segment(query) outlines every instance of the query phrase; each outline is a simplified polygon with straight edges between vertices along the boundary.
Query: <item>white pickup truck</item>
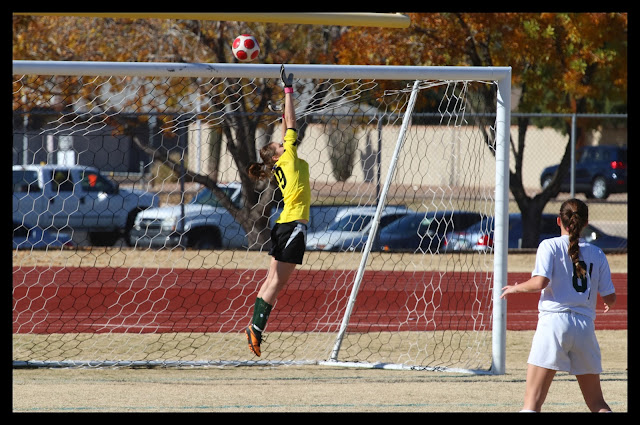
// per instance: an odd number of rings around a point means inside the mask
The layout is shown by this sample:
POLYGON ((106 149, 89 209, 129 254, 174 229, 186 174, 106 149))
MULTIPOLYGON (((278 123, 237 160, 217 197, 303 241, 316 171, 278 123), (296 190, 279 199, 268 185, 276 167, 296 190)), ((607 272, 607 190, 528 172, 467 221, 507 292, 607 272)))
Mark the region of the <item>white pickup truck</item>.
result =
MULTIPOLYGON (((222 205, 210 189, 203 187, 189 203, 147 209, 138 214, 130 234, 130 245, 141 249, 152 248, 173 248, 179 246, 184 248, 203 249, 247 249, 248 241, 246 232, 242 227, 222 205)), ((323 205, 311 205, 309 231, 319 231, 327 228, 345 206, 323 205)), ((232 182, 218 185, 236 207, 241 208, 244 203, 240 182, 232 182)), ((269 218, 271 228, 281 213, 281 207, 277 206, 269 218)))
MULTIPOLYGON (((150 208, 139 213, 130 234, 130 245, 141 249, 152 248, 171 248, 178 247, 200 249, 247 249, 248 243, 246 231, 221 204, 211 190, 205 187, 201 189, 191 201, 183 205, 170 205, 157 208, 150 208)), ((344 205, 312 205, 310 213, 309 232, 319 232, 327 228, 336 218, 343 209, 351 207, 344 205)), ((241 208, 244 202, 242 195, 242 188, 239 182, 217 185, 223 191, 237 208, 241 208)), ((269 216, 269 227, 273 227, 282 210, 280 205, 269 216)))
MULTIPOLYGON (((172 205, 149 209, 141 212, 135 220, 133 228, 130 233, 130 245, 140 248, 170 248, 178 246, 199 249, 229 249, 246 248, 247 244, 246 232, 227 210, 223 207, 210 189, 202 188, 191 202, 181 205, 172 205)), ((220 184, 219 188, 227 194, 234 205, 240 209, 242 202, 241 183, 233 182, 226 184, 220 184)))
POLYGON ((13 220, 27 226, 88 232, 90 244, 104 246, 112 246, 119 238, 124 237, 125 241, 129 242, 129 234, 137 214, 144 209, 158 206, 158 198, 155 194, 137 189, 125 189, 103 175, 96 168, 74 165, 70 166, 58 165, 13 165, 13 220))

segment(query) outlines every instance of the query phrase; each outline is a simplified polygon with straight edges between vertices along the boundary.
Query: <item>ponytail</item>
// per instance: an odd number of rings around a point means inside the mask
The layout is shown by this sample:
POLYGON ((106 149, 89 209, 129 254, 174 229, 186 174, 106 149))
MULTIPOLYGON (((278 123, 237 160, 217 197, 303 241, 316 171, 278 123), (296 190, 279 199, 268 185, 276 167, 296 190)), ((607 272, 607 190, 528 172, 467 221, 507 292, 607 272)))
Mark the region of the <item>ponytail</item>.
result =
POLYGON ((253 162, 249 164, 246 171, 250 178, 256 181, 270 178, 274 175, 272 169, 275 163, 273 157, 276 153, 273 142, 262 147, 260 151, 260 156, 264 163, 253 162))
POLYGON ((263 163, 251 162, 247 168, 247 173, 252 180, 257 181, 265 179, 270 178, 272 174, 270 169, 263 163))
POLYGON ((560 210, 560 215, 562 226, 569 232, 569 244, 568 253, 574 265, 577 275, 581 278, 585 277, 586 271, 583 265, 579 260, 579 255, 580 251, 578 242, 582 231, 587 224, 588 220, 588 207, 583 201, 573 198, 562 203, 560 210))

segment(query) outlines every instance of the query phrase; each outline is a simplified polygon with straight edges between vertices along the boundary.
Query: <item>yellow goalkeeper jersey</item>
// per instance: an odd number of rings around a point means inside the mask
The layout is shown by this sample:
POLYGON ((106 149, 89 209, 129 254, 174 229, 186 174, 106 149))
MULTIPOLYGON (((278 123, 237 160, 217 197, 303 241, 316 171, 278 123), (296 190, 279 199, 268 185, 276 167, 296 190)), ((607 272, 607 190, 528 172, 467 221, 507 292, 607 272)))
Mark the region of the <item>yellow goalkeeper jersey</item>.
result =
POLYGON ((309 220, 311 198, 309 168, 308 163, 298 157, 297 151, 298 139, 297 141, 298 134, 295 129, 287 129, 284 139, 284 147, 285 151, 274 165, 274 174, 283 196, 284 207, 276 223, 285 223, 302 219, 309 220))

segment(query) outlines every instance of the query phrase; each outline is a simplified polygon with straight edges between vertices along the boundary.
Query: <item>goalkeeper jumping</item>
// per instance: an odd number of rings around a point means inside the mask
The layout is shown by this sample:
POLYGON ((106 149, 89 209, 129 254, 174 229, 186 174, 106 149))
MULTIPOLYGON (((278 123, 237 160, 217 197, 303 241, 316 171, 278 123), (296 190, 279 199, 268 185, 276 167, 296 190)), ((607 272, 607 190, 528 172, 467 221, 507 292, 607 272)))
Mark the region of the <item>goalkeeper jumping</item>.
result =
POLYGON ((297 148, 298 144, 295 111, 293 97, 293 74, 286 75, 283 64, 281 70, 281 78, 284 85, 284 93, 285 99, 283 121, 284 143, 273 142, 260 149, 260 156, 263 162, 250 164, 247 170, 249 176, 254 180, 270 179, 274 176, 283 196, 284 207, 271 232, 272 246, 269 253, 272 257, 267 276, 257 295, 251 322, 245 331, 251 351, 257 356, 261 356, 262 335, 265 329, 271 311, 278 295, 285 286, 296 266, 302 262, 306 246, 306 237, 311 200, 308 163, 298 157, 297 148))

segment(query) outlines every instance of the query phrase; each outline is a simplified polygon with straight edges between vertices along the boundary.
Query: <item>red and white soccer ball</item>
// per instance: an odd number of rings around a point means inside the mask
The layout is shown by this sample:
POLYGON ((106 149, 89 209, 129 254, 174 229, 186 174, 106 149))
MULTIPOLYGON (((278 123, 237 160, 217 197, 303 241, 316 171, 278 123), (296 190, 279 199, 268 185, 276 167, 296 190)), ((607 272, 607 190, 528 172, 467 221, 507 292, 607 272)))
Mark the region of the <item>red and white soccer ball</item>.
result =
POLYGON ((252 61, 257 58, 260 50, 257 40, 252 35, 244 34, 237 37, 234 41, 232 45, 232 50, 234 55, 239 61, 243 62, 247 62, 252 61))

